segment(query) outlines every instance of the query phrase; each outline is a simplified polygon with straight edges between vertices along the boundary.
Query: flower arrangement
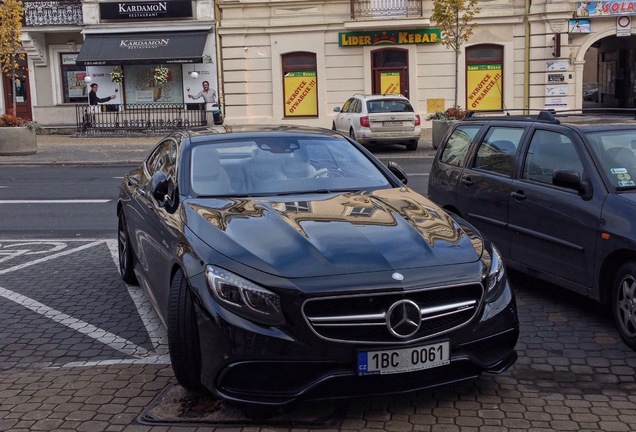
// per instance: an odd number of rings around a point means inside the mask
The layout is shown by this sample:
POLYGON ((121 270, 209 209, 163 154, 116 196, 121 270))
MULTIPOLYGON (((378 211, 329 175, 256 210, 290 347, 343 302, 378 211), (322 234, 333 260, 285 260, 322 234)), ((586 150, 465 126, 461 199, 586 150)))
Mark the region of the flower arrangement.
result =
POLYGON ((154 73, 154 79, 158 85, 165 84, 168 80, 169 72, 168 68, 161 66, 159 66, 155 68, 154 73))
POLYGON ((120 69, 116 69, 112 71, 111 70, 110 77, 112 82, 117 83, 122 83, 123 79, 123 73, 120 69))
POLYGON ((13 114, 12 110, 9 110, 6 114, 0 115, 0 128, 5 127, 25 127, 29 129, 33 130, 38 134, 43 134, 44 130, 40 124, 34 121, 29 121, 18 117, 13 114))
POLYGON ((467 112, 460 107, 460 106, 448 107, 445 111, 438 111, 428 116, 426 120, 443 120, 447 121, 454 120, 459 120, 463 119, 467 112))

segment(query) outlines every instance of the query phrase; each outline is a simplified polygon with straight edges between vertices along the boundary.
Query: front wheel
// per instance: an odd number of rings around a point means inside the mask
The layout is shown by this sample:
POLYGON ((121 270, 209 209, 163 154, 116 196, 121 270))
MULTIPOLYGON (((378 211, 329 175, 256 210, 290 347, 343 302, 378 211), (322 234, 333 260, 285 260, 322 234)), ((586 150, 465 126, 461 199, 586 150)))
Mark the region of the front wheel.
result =
POLYGON ((636 262, 628 262, 621 267, 618 272, 613 285, 612 298, 612 312, 618 330, 625 343, 631 348, 636 350, 636 262))
POLYGON ((172 366, 177 381, 186 389, 193 392, 200 393, 206 391, 201 383, 201 360, 198 330, 192 295, 188 282, 180 269, 175 274, 171 285, 168 302, 167 323, 169 352, 172 366))

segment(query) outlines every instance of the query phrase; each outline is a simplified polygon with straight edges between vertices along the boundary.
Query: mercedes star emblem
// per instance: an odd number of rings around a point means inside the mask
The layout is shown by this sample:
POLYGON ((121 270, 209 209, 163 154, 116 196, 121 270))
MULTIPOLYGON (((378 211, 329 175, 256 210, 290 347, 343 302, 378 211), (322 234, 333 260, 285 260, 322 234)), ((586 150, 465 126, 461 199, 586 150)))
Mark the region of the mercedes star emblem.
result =
POLYGON ((400 338, 407 338, 414 335, 419 330, 422 320, 420 308, 416 303, 410 300, 400 300, 396 302, 389 308, 386 321, 387 326, 391 334, 400 338))

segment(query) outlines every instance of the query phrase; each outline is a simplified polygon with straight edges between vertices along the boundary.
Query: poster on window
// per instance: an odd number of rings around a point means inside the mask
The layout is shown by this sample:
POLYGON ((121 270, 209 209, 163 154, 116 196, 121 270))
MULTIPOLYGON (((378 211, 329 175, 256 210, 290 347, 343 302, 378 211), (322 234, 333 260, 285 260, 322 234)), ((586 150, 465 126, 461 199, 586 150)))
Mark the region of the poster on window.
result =
POLYGON ((205 63, 201 64, 182 64, 182 70, 183 78, 182 85, 183 101, 187 104, 199 104, 203 103, 214 104, 218 104, 218 87, 215 66, 211 63, 205 63))
POLYGON ((85 76, 87 75, 85 71, 80 71, 66 70, 66 81, 67 95, 68 99, 75 98, 87 97, 87 86, 84 81, 85 76))
POLYGON ((400 94, 400 72, 380 72, 380 78, 381 94, 400 94))
POLYGON ((284 79, 285 116, 318 116, 317 95, 317 76, 316 71, 297 71, 295 72, 289 72, 285 74, 284 79))
MULTIPOLYGON (((90 82, 88 85, 88 94, 92 91, 95 93, 98 99, 102 100, 106 98, 111 97, 108 101, 98 103, 119 104, 123 103, 121 97, 120 84, 112 81, 111 78, 111 72, 117 68, 116 66, 88 66, 86 72, 86 76, 90 78, 90 82)), ((86 102, 89 103, 88 97, 86 102)))
POLYGON ((167 65, 155 65, 130 65, 123 68, 124 75, 126 104, 182 103, 183 103, 182 80, 182 70, 181 65, 177 64, 167 65), (155 74, 155 69, 160 66, 166 67, 168 71, 167 81, 163 83, 157 81, 155 74))
POLYGON ((502 90, 502 64, 479 64, 477 65, 471 65, 467 66, 467 109, 472 110, 499 110, 503 109, 502 102, 503 95, 502 90))

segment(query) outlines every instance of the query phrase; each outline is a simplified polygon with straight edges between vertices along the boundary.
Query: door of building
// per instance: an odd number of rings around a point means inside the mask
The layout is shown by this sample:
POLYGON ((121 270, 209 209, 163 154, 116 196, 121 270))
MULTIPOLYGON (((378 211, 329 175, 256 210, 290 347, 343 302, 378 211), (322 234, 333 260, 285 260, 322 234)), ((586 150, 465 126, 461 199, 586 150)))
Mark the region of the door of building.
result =
POLYGON ((408 71, 408 51, 403 49, 383 49, 372 52, 372 90, 374 94, 378 94, 399 93, 409 98, 408 71))
POLYGON ((13 110, 13 96, 15 93, 16 99, 16 111, 15 115, 20 118, 27 120, 32 120, 32 111, 31 107, 29 79, 26 59, 18 61, 19 66, 19 70, 16 71, 16 77, 13 86, 10 74, 3 74, 2 78, 3 82, 5 111, 7 112, 13 110))

